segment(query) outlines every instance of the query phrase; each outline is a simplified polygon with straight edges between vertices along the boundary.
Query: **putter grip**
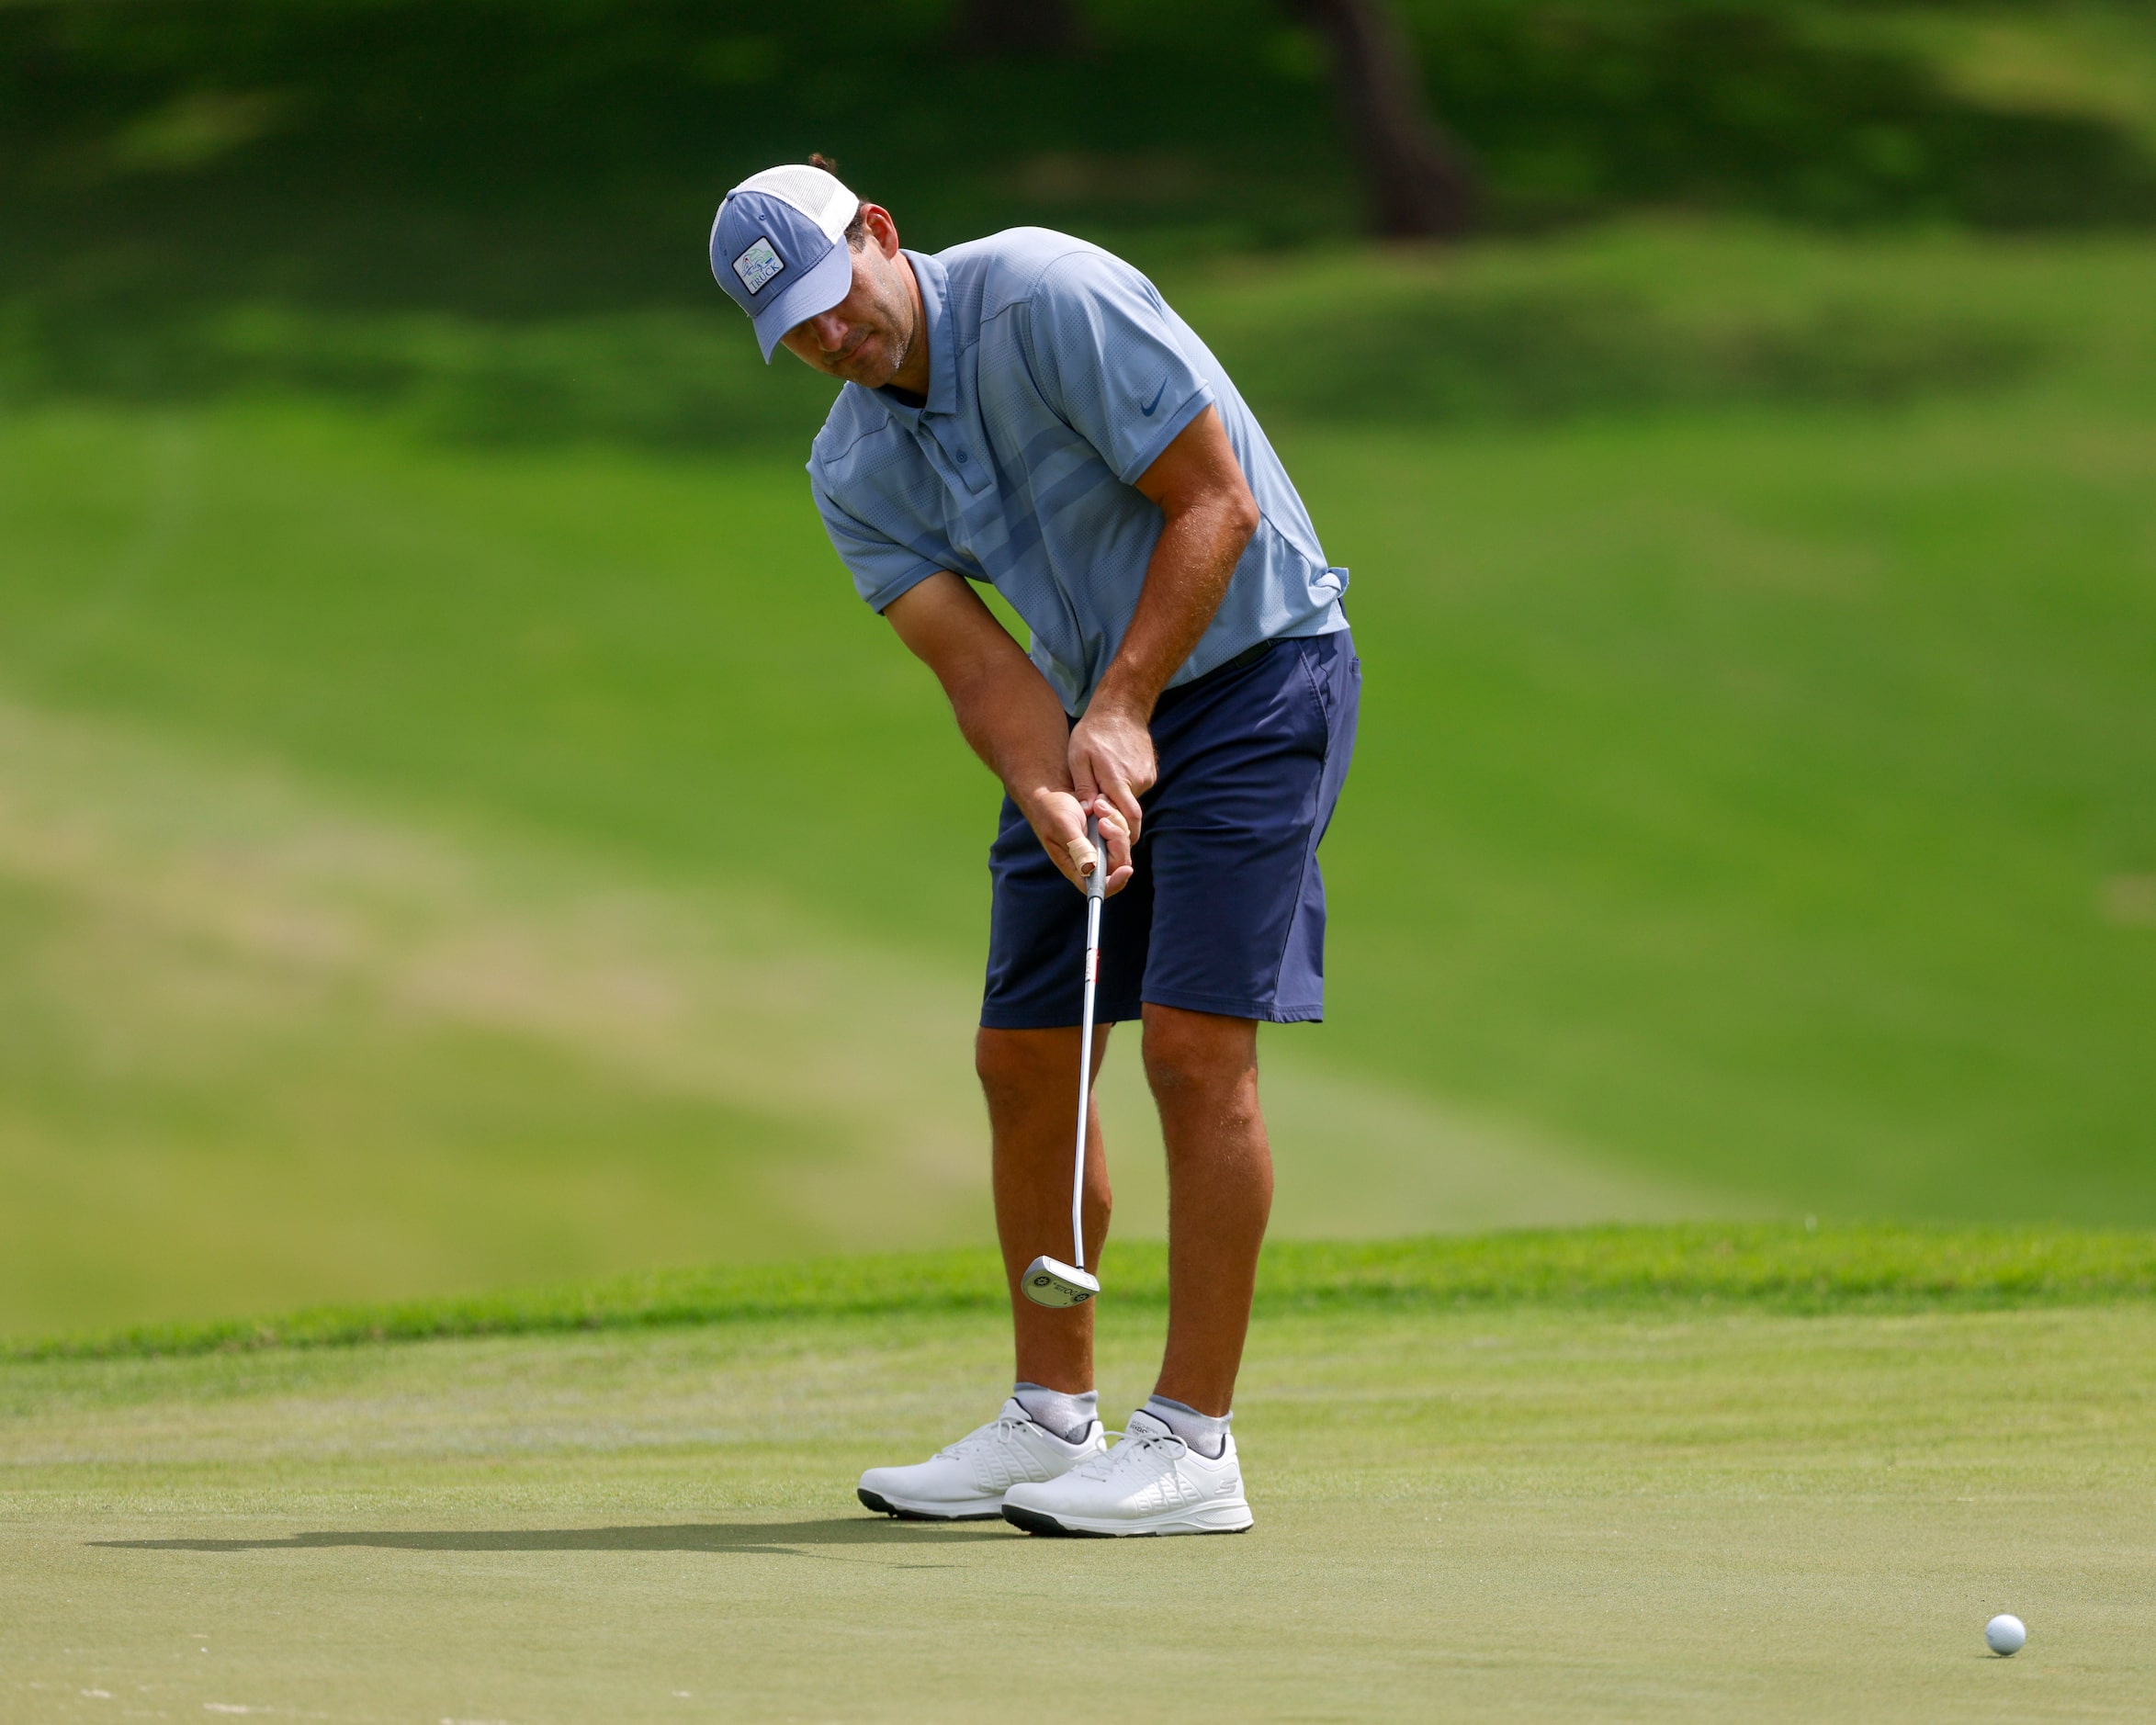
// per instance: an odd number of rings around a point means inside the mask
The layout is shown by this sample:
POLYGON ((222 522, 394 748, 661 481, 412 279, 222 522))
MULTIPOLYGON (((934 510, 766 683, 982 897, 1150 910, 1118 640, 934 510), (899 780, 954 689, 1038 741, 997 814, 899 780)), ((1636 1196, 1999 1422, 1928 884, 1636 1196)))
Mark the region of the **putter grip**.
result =
POLYGON ((1087 836, 1095 851, 1095 865, 1091 873, 1085 878, 1085 891, 1087 898, 1099 898, 1103 896, 1108 867, 1105 852, 1101 843, 1099 820, 1096 816, 1088 819, 1087 836))

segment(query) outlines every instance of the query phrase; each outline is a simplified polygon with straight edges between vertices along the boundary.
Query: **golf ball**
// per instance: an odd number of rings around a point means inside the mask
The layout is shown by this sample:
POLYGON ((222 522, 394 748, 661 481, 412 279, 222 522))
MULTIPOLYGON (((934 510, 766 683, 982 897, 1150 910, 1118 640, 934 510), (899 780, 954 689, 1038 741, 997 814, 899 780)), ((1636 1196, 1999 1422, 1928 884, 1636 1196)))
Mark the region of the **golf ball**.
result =
POLYGON ((2012 1656, 2023 1647, 2026 1640, 2026 1630, 2021 1619, 2010 1614, 2001 1614, 1991 1619, 1985 1628, 1984 1640, 1993 1652, 2002 1656, 2012 1656))

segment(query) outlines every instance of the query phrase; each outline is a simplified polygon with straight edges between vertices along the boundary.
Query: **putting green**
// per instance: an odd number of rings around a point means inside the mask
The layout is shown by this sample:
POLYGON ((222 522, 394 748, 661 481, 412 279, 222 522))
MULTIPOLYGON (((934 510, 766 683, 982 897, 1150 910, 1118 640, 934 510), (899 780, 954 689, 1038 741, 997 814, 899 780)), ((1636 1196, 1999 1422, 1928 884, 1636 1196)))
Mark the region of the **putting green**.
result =
MULTIPOLYGON (((690 1328, 0 1366, 2 1716, 14 1719, 266 1717, 366 1720, 1000 1719, 1050 1708, 1217 1719, 1478 1718, 2087 1719, 2144 1717, 2156 1673, 2145 1629, 2156 1577, 2155 1306, 2133 1300, 2092 1307, 1789 1315, 1753 1308, 1513 1306, 1284 1313, 1259 1318, 1237 1421, 1259 1526, 1247 1538, 1123 1543, 1033 1541, 994 1524, 933 1529, 864 1516, 850 1497, 856 1469, 924 1452, 993 1409, 1005 1347, 996 1313, 959 1312, 748 1320, 690 1328), (2029 1649, 2011 1663, 1985 1655, 1981 1626, 2002 1608, 2029 1621, 2029 1649)), ((1146 1388, 1158 1311, 1102 1308, 1104 1399, 1119 1417, 1146 1388)))

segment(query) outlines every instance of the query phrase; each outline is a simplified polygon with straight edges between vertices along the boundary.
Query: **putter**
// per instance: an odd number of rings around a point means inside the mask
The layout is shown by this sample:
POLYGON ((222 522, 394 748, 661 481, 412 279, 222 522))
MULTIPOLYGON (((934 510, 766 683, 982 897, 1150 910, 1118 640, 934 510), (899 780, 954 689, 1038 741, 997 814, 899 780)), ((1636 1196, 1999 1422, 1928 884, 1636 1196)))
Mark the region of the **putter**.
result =
POLYGON ((1101 1284, 1096 1277, 1086 1270, 1082 1226, 1082 1199, 1089 1111, 1092 1036, 1101 914, 1107 865, 1097 817, 1088 821, 1088 837, 1095 851, 1095 867, 1086 879, 1087 925, 1076 1148, 1072 1191, 1073 1262, 1067 1264, 1046 1254, 1033 1259, 1023 1274, 1022 1288, 1027 1298, 1044 1307, 1065 1308, 1084 1304, 1099 1295, 1101 1284))

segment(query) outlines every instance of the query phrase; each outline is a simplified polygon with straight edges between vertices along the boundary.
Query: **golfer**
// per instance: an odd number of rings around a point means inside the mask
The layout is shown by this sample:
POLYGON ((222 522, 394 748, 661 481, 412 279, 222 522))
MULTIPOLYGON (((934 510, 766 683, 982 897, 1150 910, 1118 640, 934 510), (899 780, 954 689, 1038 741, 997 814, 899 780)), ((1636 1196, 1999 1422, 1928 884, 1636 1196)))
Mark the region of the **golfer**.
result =
MULTIPOLYGON (((870 1469, 858 1490, 867 1507, 909 1518, 1007 1518, 1036 1533, 1240 1532, 1252 1525, 1229 1418, 1273 1182, 1256 1064, 1256 1024, 1320 1019, 1325 900, 1315 855, 1349 766, 1360 675, 1341 603, 1348 573, 1330 565, 1277 454, 1216 359, 1141 273, 1093 244, 1039 228, 1015 229, 931 255, 904 250, 891 213, 859 200, 818 158, 754 175, 726 196, 711 232, 714 276, 750 317, 767 364, 777 347, 843 383, 807 466, 817 509, 860 595, 940 679, 965 739, 1003 784, 976 1065, 991 1121, 995 1210, 1013 1303, 1017 1385, 998 1417, 919 1465, 870 1469), (1095 1065, 1115 1020, 1136 1020, 1166 1144, 1170 1209, 1168 1334, 1156 1392, 1111 1449, 1097 1414, 1091 1306, 1044 1309, 1018 1295, 1019 1276, 1037 1254, 1067 1248, 1085 935, 1084 877, 1106 869, 1095 1065), (992 585, 1030 628, 1022 651, 972 585, 992 585)), ((1085 1261, 1097 1264, 1112 1205, 1098 1119, 1087 1122, 1085 1261)))

